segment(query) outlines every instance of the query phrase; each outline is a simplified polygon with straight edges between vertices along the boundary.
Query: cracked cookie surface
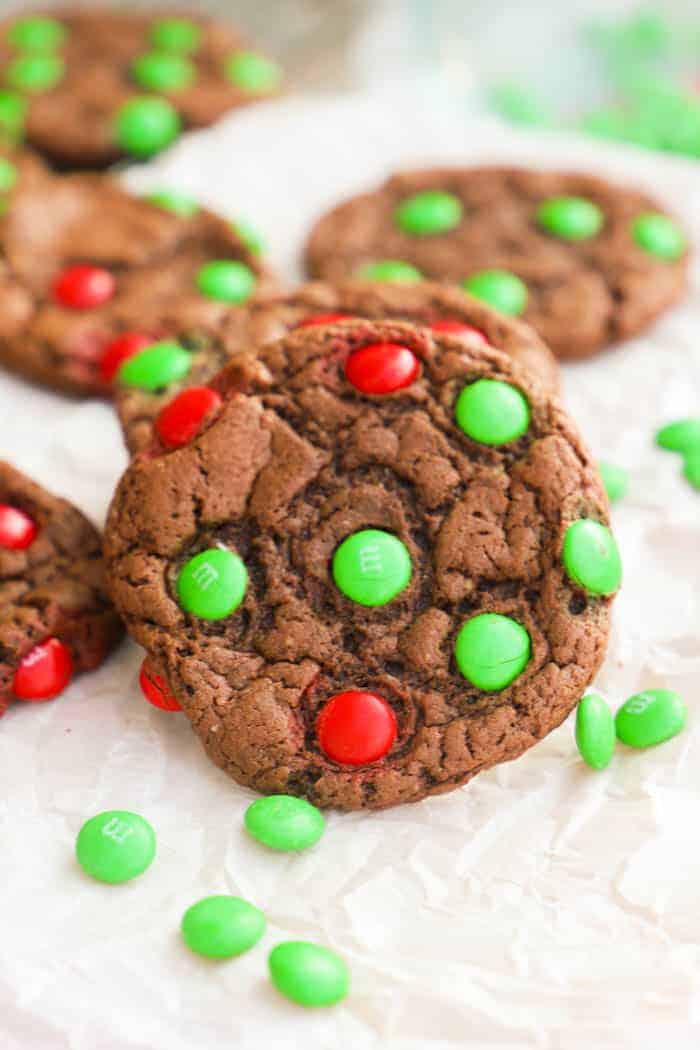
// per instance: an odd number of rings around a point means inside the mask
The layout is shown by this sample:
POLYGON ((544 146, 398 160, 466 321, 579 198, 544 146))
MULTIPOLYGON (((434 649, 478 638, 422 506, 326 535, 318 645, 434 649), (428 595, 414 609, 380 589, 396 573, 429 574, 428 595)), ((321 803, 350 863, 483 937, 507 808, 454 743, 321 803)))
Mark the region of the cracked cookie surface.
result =
POLYGON ((463 284, 480 294, 496 296, 503 308, 530 323, 559 358, 583 358, 614 342, 638 334, 681 295, 686 284, 687 256, 683 235, 654 200, 634 190, 590 175, 492 167, 468 169, 438 169, 394 174, 377 190, 347 200, 326 213, 313 228, 305 248, 309 275, 331 281, 358 275, 385 259, 411 264, 425 278, 463 284), (662 241, 651 238, 634 224, 652 214, 666 224, 662 241), (495 271, 500 285, 487 276, 495 271))
POLYGON ((175 451, 151 450, 135 458, 115 493, 104 538, 111 592, 128 630, 156 662, 214 762, 238 781, 265 793, 287 792, 342 809, 383 807, 450 790, 495 763, 515 758, 561 722, 580 698, 604 658, 615 579, 592 593, 573 579, 562 558, 565 539, 582 518, 607 537, 607 501, 594 463, 560 403, 500 351, 405 323, 361 321, 301 328, 250 356, 237 359, 214 380, 222 404, 191 443, 175 451), (373 698, 381 724, 374 744, 361 738, 342 761, 336 738, 345 732, 330 704, 352 691, 373 698), (368 529, 391 554, 380 572, 385 591, 377 602, 375 552, 360 566, 345 541, 363 539, 368 529), (495 438, 505 414, 469 416, 467 401, 485 391, 505 396, 511 410, 507 431, 495 438), (357 572, 370 574, 370 599, 357 589, 357 572), (391 358, 393 379, 381 366, 391 358), (473 439, 475 417, 483 436, 473 439))

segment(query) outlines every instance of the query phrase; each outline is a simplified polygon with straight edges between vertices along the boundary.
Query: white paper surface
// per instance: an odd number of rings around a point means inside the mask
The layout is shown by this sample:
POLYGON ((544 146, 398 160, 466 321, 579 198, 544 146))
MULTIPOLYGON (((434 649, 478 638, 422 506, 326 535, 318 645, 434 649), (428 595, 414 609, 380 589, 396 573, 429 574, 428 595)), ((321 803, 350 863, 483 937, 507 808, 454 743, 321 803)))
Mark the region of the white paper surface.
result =
MULTIPOLYGON (((518 761, 485 774, 454 794, 378 814, 329 817, 327 834, 314 850, 298 856, 274 855, 246 839, 242 815, 252 796, 209 765, 183 716, 161 713, 142 701, 136 685, 140 654, 128 643, 95 675, 82 677, 54 704, 13 706, 0 725, 0 1050, 374 1050, 521 1050, 644 1050, 697 1048, 700 1019, 700 498, 682 479, 678 457, 653 449, 652 431, 667 419, 700 412, 700 302, 697 266, 690 296, 646 335, 619 351, 565 370, 566 398, 597 454, 630 468, 630 496, 613 512, 626 570, 608 658, 596 684, 615 705, 640 688, 662 686, 681 691, 690 706, 689 727, 678 739, 643 754, 620 748, 608 770, 594 775, 577 758, 570 721, 518 761), (73 862, 74 838, 84 819, 105 808, 132 808, 150 819, 158 834, 158 859, 142 878, 120 887, 104 887, 85 878, 73 862), (287 937, 317 940, 342 952, 352 969, 353 991, 343 1006, 310 1013, 280 1000, 266 980, 266 953, 287 937), (270 927, 259 947, 237 960, 215 965, 188 954, 177 937, 181 913, 200 896, 224 891, 250 898, 265 911, 270 927)), ((694 164, 565 137, 514 134, 490 124, 458 126, 382 100, 293 100, 259 107, 182 142, 171 154, 126 176, 139 189, 164 185, 189 190, 217 208, 257 223, 269 239, 270 257, 292 280, 304 231, 325 206, 400 165, 507 158, 541 165, 586 167, 647 187, 676 209, 700 245, 700 177, 694 164)), ((75 404, 2 375, 0 379, 0 453, 101 520, 125 458, 111 410, 98 403, 75 404)))

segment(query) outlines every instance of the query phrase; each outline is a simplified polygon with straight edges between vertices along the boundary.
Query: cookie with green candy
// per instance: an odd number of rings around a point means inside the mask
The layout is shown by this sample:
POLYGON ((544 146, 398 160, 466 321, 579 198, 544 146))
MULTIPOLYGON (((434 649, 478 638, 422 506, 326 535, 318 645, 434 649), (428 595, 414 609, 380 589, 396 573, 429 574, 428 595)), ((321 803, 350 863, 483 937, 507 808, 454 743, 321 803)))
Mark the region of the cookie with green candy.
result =
POLYGON ((134 388, 160 392, 188 375, 192 366, 192 345, 173 337, 215 324, 222 315, 276 286, 258 256, 250 251, 230 223, 195 205, 183 209, 183 195, 157 195, 152 201, 133 196, 108 177, 94 174, 45 175, 39 179, 20 179, 12 193, 12 205, 0 222, 0 249, 4 270, 0 291, 0 364, 38 383, 78 396, 111 395, 116 381, 134 388))
MULTIPOLYGON (((236 780, 268 795, 304 797, 316 807, 380 808, 452 790, 488 766, 517 757, 561 722, 580 699, 605 654, 612 600, 622 577, 619 558, 608 520, 608 503, 596 465, 557 398, 502 350, 439 325, 317 317, 235 359, 207 385, 214 398, 200 424, 176 448, 155 442, 133 460, 113 499, 105 537, 111 592, 133 638, 146 649, 213 760, 236 780)), ((309 845, 323 825, 278 798, 255 828, 275 849, 309 845), (285 844, 273 816, 283 802, 286 816, 304 818, 303 841, 285 844)))
POLYGON ((149 11, 85 8, 60 8, 40 14, 18 12, 0 22, 0 63, 4 72, 0 89, 0 129, 5 125, 15 137, 21 136, 58 167, 101 169, 121 158, 144 160, 173 144, 186 129, 208 126, 230 110, 278 93, 282 76, 278 66, 250 46, 233 27, 195 12, 188 14, 160 9, 149 11))
POLYGON ((355 276, 380 282, 416 282, 422 278, 453 283, 507 315, 527 320, 560 359, 582 358, 640 332, 684 292, 689 250, 681 225, 642 192, 587 174, 494 167, 397 172, 378 188, 345 201, 324 214, 311 231, 306 248, 306 264, 310 276, 332 281, 355 276))

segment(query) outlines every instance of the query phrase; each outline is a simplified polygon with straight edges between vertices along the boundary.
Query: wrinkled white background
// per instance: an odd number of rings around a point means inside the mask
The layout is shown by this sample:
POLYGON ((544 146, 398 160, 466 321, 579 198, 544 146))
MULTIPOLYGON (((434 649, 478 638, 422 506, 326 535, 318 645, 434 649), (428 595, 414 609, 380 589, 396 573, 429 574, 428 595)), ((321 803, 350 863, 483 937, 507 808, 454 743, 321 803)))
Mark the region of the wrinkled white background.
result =
MULTIPOLYGON (((700 304, 697 268, 690 297, 646 335, 618 351, 565 370, 566 398, 596 454, 630 468, 630 495, 613 513, 627 571, 608 657, 597 684, 615 706, 641 687, 666 686, 684 694, 691 710, 687 732, 660 748, 639 754, 620 748, 607 772, 593 774, 577 759, 571 720, 519 761, 492 771, 449 796, 375 815, 329 816, 327 834, 313 851, 295 857, 265 852, 242 833, 243 812, 252 797, 207 763, 183 716, 163 714, 143 702, 136 686, 139 652, 126 644, 99 673, 81 678, 55 704, 14 706, 0 724, 0 1045, 3 1050, 285 1050, 457 1050, 620 1050, 695 1049, 700 1031, 700 614, 700 496, 681 480, 679 458, 653 449, 652 432, 662 421, 700 411, 700 304), (141 879, 117 888, 90 882, 72 860, 75 835, 84 819, 105 808, 132 808, 150 819, 158 834, 158 859, 141 879), (317 939, 342 953, 352 969, 353 991, 343 1006, 310 1013, 281 1000, 266 981, 266 953, 279 939, 317 939), (199 896, 224 892, 245 895, 265 910, 270 925, 261 945, 238 960, 216 965, 188 954, 177 937, 181 913, 199 896)), ((134 187, 174 186, 258 225, 268 237, 271 261, 294 279, 300 242, 311 219, 337 198, 403 164, 509 158, 540 165, 588 167, 652 189, 678 211, 700 245, 700 178, 693 164, 571 138, 517 133, 488 124, 438 123, 389 97, 372 103, 361 100, 289 101, 258 108, 186 140, 165 158, 126 176, 134 187)), ((125 458, 111 410, 98 403, 75 404, 2 375, 0 382, 0 453, 101 520, 125 458)))

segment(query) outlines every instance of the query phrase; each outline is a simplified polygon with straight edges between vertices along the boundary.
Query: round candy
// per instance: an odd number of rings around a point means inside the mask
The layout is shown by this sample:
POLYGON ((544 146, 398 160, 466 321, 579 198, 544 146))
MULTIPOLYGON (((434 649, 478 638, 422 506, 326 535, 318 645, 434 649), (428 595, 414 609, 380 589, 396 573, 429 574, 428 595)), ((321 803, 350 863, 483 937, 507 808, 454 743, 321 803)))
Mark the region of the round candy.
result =
POLYGON ((223 401, 217 392, 207 387, 202 386, 185 389, 161 410, 155 422, 155 428, 163 444, 169 448, 178 448, 187 444, 198 434, 205 418, 218 409, 223 401))
POLYGON ((564 239, 576 241, 586 239, 598 233, 603 225, 604 218, 601 209, 594 203, 584 198, 569 196, 561 196, 548 199, 541 204, 537 211, 537 223, 550 233, 564 239))
POLYGON ((412 570, 410 555, 404 543, 395 536, 382 530, 365 529, 348 536, 335 551, 332 562, 332 572, 335 583, 342 594, 361 605, 369 607, 381 606, 390 602, 407 587, 411 580, 412 570))
POLYGON ((17 180, 17 170, 14 164, 5 158, 0 157, 0 193, 7 193, 13 188, 17 180))
POLYGON ((255 255, 262 255, 265 250, 265 244, 262 236, 257 230, 246 221, 238 220, 232 223, 233 228, 250 252, 255 255))
POLYGON ((10 140, 15 140, 22 134, 27 105, 23 97, 13 92, 5 90, 0 90, 0 129, 4 135, 8 136, 10 140))
POLYGON ((12 686, 13 695, 23 701, 42 701, 51 699, 60 694, 70 683, 73 673, 73 660, 69 649, 60 640, 52 637, 37 645, 22 659, 15 673, 12 686))
POLYGON ((452 334, 473 337, 483 345, 488 345, 488 341, 483 332, 471 325, 461 321, 453 319, 441 319, 433 322, 430 327, 433 332, 447 334, 452 334))
POLYGON ((231 260, 214 260, 201 267, 196 276, 196 284, 200 293, 211 299, 236 304, 242 303, 249 299, 255 289, 256 281, 255 275, 244 263, 231 260))
POLYGON ((629 476, 628 471, 621 467, 606 461, 600 461, 598 465, 599 470, 606 492, 611 503, 621 500, 626 494, 629 482, 629 476))
POLYGON ((78 264, 67 268, 55 278, 52 288, 54 300, 59 304, 72 309, 81 310, 98 307, 113 298, 116 291, 116 282, 114 276, 107 270, 99 267, 78 264))
POLYGON ((124 103, 116 115, 115 126, 115 134, 117 143, 125 153, 136 157, 145 158, 152 156, 170 145, 178 136, 181 130, 181 120, 177 112, 170 102, 160 97, 137 96, 124 103))
POLYGON ((288 941, 277 945, 269 955, 268 964, 272 982, 280 993, 295 1003, 309 1007, 332 1006, 347 996, 350 982, 349 972, 343 960, 329 949, 304 941, 288 941))
POLYGON ((141 667, 139 677, 140 688, 146 700, 158 709, 172 712, 182 710, 181 706, 171 693, 167 683, 164 678, 156 673, 151 666, 148 658, 144 658, 141 667))
POLYGON ((257 800, 248 807, 245 814, 245 826, 248 833, 260 843, 272 849, 280 851, 297 851, 311 847, 321 838, 325 829, 325 819, 320 810, 305 800, 287 795, 272 795, 257 800))
POLYGON ((361 348, 352 352, 346 361, 345 372, 346 378, 356 389, 366 394, 383 395, 392 393, 410 386, 418 376, 420 371, 420 363, 415 354, 408 348, 394 343, 376 343, 361 348))
POLYGON ((531 656, 531 639, 525 628, 510 617, 492 613, 485 613, 474 616, 466 622, 460 630, 455 643, 455 659, 461 674, 476 687, 488 691, 495 691, 505 688, 526 668, 531 656))
POLYGON ((622 575, 622 567, 619 551, 615 540, 609 528, 592 519, 581 519, 569 525, 565 535, 562 554, 564 566, 568 576, 586 591, 594 595, 606 596, 615 593, 620 586, 622 575))
POLYGON ((683 463, 683 476, 695 489, 700 489, 700 449, 694 449, 684 454, 683 463))
POLYGON ((695 448, 700 448, 700 417, 680 420, 669 423, 656 432, 656 443, 662 448, 667 450, 685 453, 695 448))
POLYGON ((124 362, 134 356, 140 351, 153 344, 153 340, 151 336, 136 332, 127 332, 111 341, 105 348, 99 363, 100 376, 104 383, 111 383, 124 362))
POLYGON ((458 226, 462 218, 462 205, 459 199, 450 193, 434 190, 426 190, 404 200, 395 210, 394 219, 397 226, 406 233, 418 236, 434 235, 447 232, 458 226))
POLYGON ((225 66, 225 71, 229 80, 244 91, 261 93, 273 91, 278 87, 281 79, 281 72, 279 67, 272 61, 254 52, 238 52, 228 59, 225 66))
POLYGON ((49 52, 22 55, 12 61, 7 68, 6 75, 8 82, 16 89, 30 93, 38 93, 49 90, 55 86, 62 78, 64 74, 64 64, 62 58, 49 52))
POLYGON ((205 957, 216 959, 225 959, 239 955, 253 947, 264 934, 266 923, 264 915, 259 909, 240 897, 224 895, 217 895, 204 898, 193 905, 185 912, 181 924, 181 930, 184 941, 190 950, 205 957))
POLYGON ((632 222, 632 235, 635 242, 641 249, 665 261, 676 261, 683 255, 686 249, 686 240, 682 232, 672 220, 663 214, 653 213, 647 213, 639 216, 632 222))
POLYGON ((23 550, 29 547, 36 537, 38 530, 36 523, 26 512, 9 504, 0 504, 0 548, 11 550, 23 550))
POLYGON ((124 385, 150 391, 157 391, 185 377, 190 370, 192 362, 190 353, 176 342, 162 341, 150 345, 126 360, 120 367, 118 373, 118 381, 124 385))
POLYGON ((49 51, 60 46, 66 38, 66 29, 59 20, 46 17, 35 16, 21 19, 14 23, 8 36, 9 43, 15 48, 25 51, 49 51))
POLYGON ((192 83, 197 75, 192 63, 181 55, 155 51, 139 56, 132 65, 132 73, 134 80, 142 87, 153 92, 171 92, 183 89, 192 83))
POLYGON ((635 748, 646 748, 663 742, 678 734, 684 727, 687 715, 687 707, 682 698, 674 692, 664 689, 650 689, 630 697, 617 712, 615 723, 618 738, 624 743, 635 748))
POLYGON ((321 749, 331 759, 341 764, 357 766, 374 762, 384 757, 393 747, 397 733, 396 715, 386 700, 375 694, 362 691, 347 691, 334 695, 322 709, 317 721, 317 735, 321 749))
POLYGON ((152 204, 185 218, 193 217, 199 210, 199 205, 195 198, 185 192, 174 190, 161 190, 147 194, 144 199, 152 204))
POLYGON ((616 738, 615 721, 612 712, 604 699, 596 694, 590 694, 582 698, 577 708, 575 734, 576 744, 583 759, 591 769, 602 770, 608 766, 613 756, 616 738))
POLYGON ((298 322, 296 326, 298 328, 329 325, 351 318, 351 315, 340 313, 326 313, 311 316, 298 322))
POLYGON ((496 269, 478 271, 462 282, 462 286, 465 290, 476 298, 487 303, 504 314, 515 316, 523 312, 527 303, 527 288, 523 281, 514 274, 504 270, 496 269))
POLYGON ((422 280, 422 275, 418 269, 410 264, 399 260, 380 260, 367 263, 360 267, 355 275, 358 279, 370 281, 409 284, 418 282, 422 280))
POLYGON ((527 432, 530 421, 530 410, 526 398, 514 385, 498 380, 480 379, 464 387, 457 400, 455 408, 455 418, 462 431, 475 441, 492 446, 501 446, 517 439, 527 432))
POLYGON ((196 51, 201 41, 201 28, 189 19, 179 18, 160 19, 152 25, 150 35, 151 44, 159 50, 183 53, 190 53, 196 51))
POLYGON ((247 589, 248 576, 246 568, 240 557, 233 552, 222 548, 210 548, 192 557, 181 569, 177 579, 177 593, 181 607, 186 611, 202 619, 217 620, 229 616, 243 601, 247 589))
POLYGON ((149 822, 137 814, 127 811, 114 810, 101 813, 88 820, 82 827, 77 838, 76 853, 78 861, 85 872, 100 881, 113 884, 126 882, 143 873, 153 861, 156 850, 156 839, 154 831, 149 822))

